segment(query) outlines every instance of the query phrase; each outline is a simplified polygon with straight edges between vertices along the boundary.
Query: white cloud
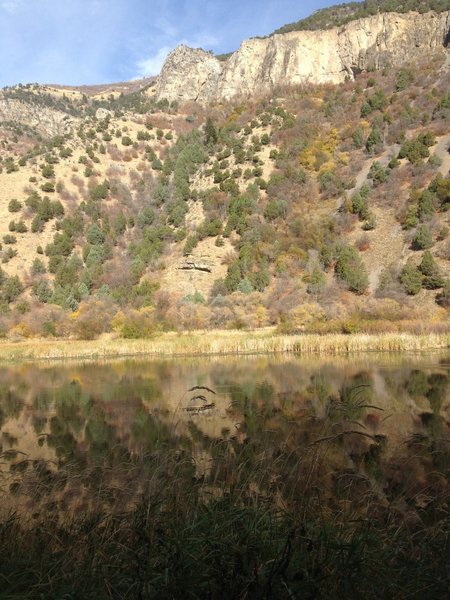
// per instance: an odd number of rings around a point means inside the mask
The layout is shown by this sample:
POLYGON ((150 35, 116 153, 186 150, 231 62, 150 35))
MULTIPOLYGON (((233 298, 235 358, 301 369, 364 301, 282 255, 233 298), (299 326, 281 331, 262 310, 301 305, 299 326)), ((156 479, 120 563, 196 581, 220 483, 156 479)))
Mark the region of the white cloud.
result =
POLYGON ((218 41, 217 37, 209 33, 203 33, 194 39, 190 40, 184 40, 180 42, 194 48, 202 48, 206 50, 210 50, 213 47, 217 45, 218 41))
POLYGON ((156 53, 145 59, 138 61, 137 69, 139 77, 143 77, 155 75, 159 74, 162 66, 168 54, 173 48, 166 46, 160 48, 156 53))
POLYGON ((16 12, 16 11, 22 4, 22 0, 4 0, 0 2, 0 7, 6 11, 12 14, 16 12))
POLYGON ((205 33, 192 40, 182 39, 174 41, 172 45, 165 45, 160 48, 154 53, 147 58, 142 59, 137 62, 137 77, 142 77, 158 75, 167 56, 175 47, 181 44, 194 48, 201 48, 208 50, 217 44, 217 40, 215 36, 205 33))

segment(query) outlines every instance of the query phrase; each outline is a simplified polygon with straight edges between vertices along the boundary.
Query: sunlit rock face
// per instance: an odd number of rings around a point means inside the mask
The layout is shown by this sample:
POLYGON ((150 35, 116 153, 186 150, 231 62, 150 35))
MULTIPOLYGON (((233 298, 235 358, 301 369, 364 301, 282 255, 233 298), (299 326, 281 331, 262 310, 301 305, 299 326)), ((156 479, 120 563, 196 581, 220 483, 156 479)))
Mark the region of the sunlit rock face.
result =
POLYGON ((450 34, 450 12, 438 13, 429 12, 425 14, 411 13, 404 14, 386 13, 354 21, 346 25, 323 31, 302 31, 276 35, 262 39, 256 38, 244 41, 239 49, 227 61, 222 62, 204 50, 178 46, 167 58, 158 81, 156 95, 158 99, 185 101, 197 101, 205 103, 241 96, 270 93, 277 88, 302 84, 340 83, 348 79, 353 79, 356 73, 369 68, 379 68, 389 65, 396 67, 428 52, 443 51, 450 34))
POLYGON ((65 113, 61 111, 16 99, 4 98, 0 95, 0 122, 10 122, 28 126, 44 136, 50 136, 62 135, 71 131, 74 125, 74 119, 65 113))
POLYGON ((164 63, 157 85, 156 96, 160 99, 165 98, 170 101, 208 101, 216 96, 218 87, 219 78, 222 73, 222 63, 211 54, 201 49, 193 49, 181 44, 171 52, 164 63))

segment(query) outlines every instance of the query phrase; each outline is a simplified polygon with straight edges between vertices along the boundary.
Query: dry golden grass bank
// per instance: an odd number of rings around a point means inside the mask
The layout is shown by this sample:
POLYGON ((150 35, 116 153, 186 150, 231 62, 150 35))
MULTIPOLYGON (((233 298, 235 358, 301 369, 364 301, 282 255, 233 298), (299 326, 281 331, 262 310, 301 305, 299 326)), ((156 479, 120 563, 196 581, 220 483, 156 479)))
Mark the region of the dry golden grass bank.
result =
POLYGON ((7 341, 0 342, 0 361, 55 359, 64 359, 68 358, 87 359, 112 358, 123 356, 156 356, 160 357, 214 355, 277 354, 289 353, 334 355, 364 352, 417 352, 450 348, 450 334, 432 334, 416 335, 404 333, 390 333, 374 335, 364 334, 334 334, 322 335, 312 334, 278 335, 271 328, 257 331, 196 331, 188 333, 166 333, 152 339, 133 340, 117 339, 100 339, 92 341, 70 340, 37 340, 13 342, 7 341))

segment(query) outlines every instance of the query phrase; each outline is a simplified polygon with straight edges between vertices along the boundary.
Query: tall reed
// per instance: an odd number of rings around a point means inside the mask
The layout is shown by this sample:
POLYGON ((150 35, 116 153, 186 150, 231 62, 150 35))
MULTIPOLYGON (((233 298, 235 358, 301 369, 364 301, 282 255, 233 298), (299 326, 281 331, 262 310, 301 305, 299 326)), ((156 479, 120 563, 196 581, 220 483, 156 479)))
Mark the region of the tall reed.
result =
POLYGON ((450 334, 439 334, 417 335, 402 333, 392 333, 372 335, 366 334, 330 334, 322 335, 314 334, 280 335, 271 330, 255 331, 196 331, 188 333, 166 333, 152 339, 142 340, 132 340, 116 339, 87 341, 73 340, 40 340, 0 343, 0 360, 6 361, 73 358, 94 359, 127 356, 181 356, 274 353, 328 354, 333 355, 372 351, 377 352, 397 352, 401 351, 416 352, 450 348, 450 334))

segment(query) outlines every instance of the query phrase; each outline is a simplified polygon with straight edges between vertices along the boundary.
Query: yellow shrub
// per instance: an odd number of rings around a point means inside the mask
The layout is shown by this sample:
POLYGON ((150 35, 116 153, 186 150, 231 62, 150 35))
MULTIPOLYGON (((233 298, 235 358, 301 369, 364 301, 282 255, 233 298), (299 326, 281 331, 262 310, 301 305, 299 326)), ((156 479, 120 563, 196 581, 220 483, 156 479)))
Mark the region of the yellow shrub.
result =
POLYGON ((299 154, 299 162, 305 169, 317 171, 322 168, 328 163, 333 160, 333 156, 339 142, 339 134, 337 129, 333 128, 326 135, 316 139, 306 148, 299 154))
POLYGON ((118 311, 113 318, 111 323, 113 330, 126 339, 131 339, 148 338, 153 336, 157 330, 154 313, 154 308, 150 307, 145 307, 139 310, 134 310, 132 309, 126 312, 118 311))

